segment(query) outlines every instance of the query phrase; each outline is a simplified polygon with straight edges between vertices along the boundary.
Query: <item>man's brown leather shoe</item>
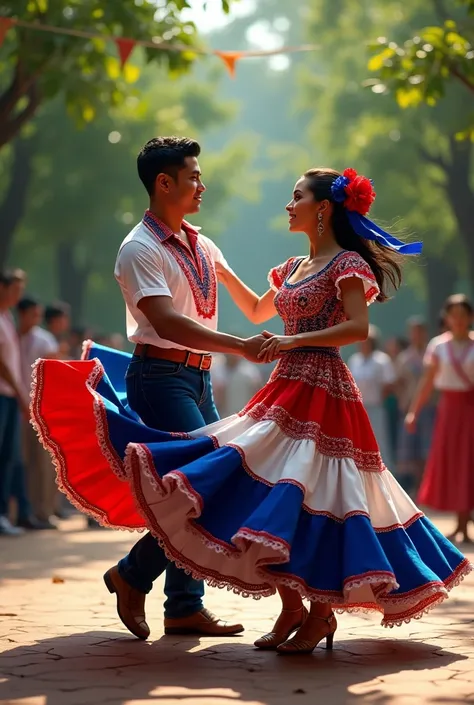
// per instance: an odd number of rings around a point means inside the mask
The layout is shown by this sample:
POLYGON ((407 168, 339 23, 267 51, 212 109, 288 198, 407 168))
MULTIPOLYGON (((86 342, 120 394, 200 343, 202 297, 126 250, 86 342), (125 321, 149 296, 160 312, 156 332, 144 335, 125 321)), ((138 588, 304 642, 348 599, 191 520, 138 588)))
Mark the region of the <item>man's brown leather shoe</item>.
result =
POLYGON ((139 591, 133 588, 125 581, 120 577, 117 565, 107 571, 104 575, 104 581, 110 593, 115 593, 117 597, 117 612, 122 622, 129 631, 137 637, 146 641, 150 633, 150 629, 146 621, 145 610, 145 602, 146 594, 139 591))
POLYGON ((244 627, 240 624, 230 624, 221 620, 205 608, 200 611, 188 617, 182 618, 165 618, 164 623, 164 628, 165 634, 170 635, 197 634, 215 636, 232 635, 240 633, 244 631, 244 627))

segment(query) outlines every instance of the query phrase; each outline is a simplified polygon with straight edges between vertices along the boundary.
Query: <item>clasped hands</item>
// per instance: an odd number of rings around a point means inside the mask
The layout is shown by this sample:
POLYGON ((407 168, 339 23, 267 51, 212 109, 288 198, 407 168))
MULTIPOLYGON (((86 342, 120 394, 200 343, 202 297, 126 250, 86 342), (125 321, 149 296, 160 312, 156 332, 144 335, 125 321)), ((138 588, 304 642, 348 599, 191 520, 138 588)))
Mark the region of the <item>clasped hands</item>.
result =
POLYGON ((295 347, 295 341, 292 336, 278 335, 273 334, 267 331, 263 331, 262 334, 256 335, 244 340, 244 357, 252 362, 263 363, 269 363, 280 357, 282 353, 295 347))

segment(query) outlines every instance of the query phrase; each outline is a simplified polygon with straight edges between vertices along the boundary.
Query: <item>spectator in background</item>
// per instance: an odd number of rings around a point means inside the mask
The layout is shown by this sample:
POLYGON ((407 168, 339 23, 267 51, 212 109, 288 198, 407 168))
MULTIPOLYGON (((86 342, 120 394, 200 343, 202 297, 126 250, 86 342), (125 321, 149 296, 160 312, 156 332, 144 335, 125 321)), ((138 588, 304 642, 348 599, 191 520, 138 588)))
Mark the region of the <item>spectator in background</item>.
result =
POLYGON ((359 343, 359 351, 349 358, 348 366, 361 392, 364 405, 370 419, 380 450, 384 462, 387 467, 393 467, 393 459, 390 450, 387 415, 384 403, 388 395, 393 392, 396 381, 396 374, 394 366, 389 356, 378 348, 379 331, 371 324, 367 339, 359 343))
POLYGON ((84 341, 93 338, 91 330, 83 326, 80 326, 71 328, 68 338, 69 344, 69 354, 72 360, 80 360, 82 356, 82 350, 84 341))
POLYGON ((405 421, 408 431, 415 432, 423 408, 429 401, 434 388, 440 393, 432 444, 418 498, 420 503, 438 511, 456 512, 457 516, 456 528, 448 538, 453 541, 474 542, 468 533, 468 526, 474 506, 473 460, 474 456, 474 335, 472 328, 474 321, 474 307, 464 294, 454 294, 447 299, 444 310, 444 319, 447 331, 433 338, 428 344, 424 359, 424 372, 408 411, 405 421))
POLYGON ((430 449, 435 418, 435 405, 433 401, 427 403, 419 413, 415 430, 410 434, 405 427, 404 419, 414 398, 424 367, 423 361, 428 341, 428 333, 426 323, 422 318, 417 316, 409 319, 407 323, 408 331, 409 347, 399 355, 396 363, 399 378, 398 389, 398 403, 401 414, 397 452, 397 479, 405 490, 410 493, 416 493, 421 480, 430 449))
POLYGON ((220 416, 224 418, 240 412, 245 407, 247 403, 262 386, 263 380, 257 365, 233 355, 221 355, 218 363, 211 368, 211 377, 213 385, 215 400, 220 416))
POLYGON ((23 533, 22 528, 38 528, 37 523, 31 515, 31 510, 26 493, 25 480, 25 471, 21 456, 21 414, 29 419, 29 400, 22 384, 20 351, 17 333, 11 311, 18 303, 23 293, 25 284, 25 273, 21 270, 0 272, 0 535, 13 536, 23 533), (12 525, 9 518, 9 507, 12 496, 17 500, 18 528, 12 525))
POLYGON ((69 341, 67 338, 70 328, 70 306, 62 302, 54 302, 46 307, 44 315, 44 322, 47 330, 52 334, 59 344, 59 354, 62 359, 69 357, 70 351, 69 341))
MULTIPOLYGON (((48 453, 42 446, 28 419, 23 419, 23 447, 26 469, 28 490, 34 514, 44 528, 56 529, 50 517, 54 514, 58 492, 55 480, 55 471, 48 453)), ((37 300, 27 296, 19 302, 17 308, 22 382, 25 396, 29 395, 31 380, 32 366, 38 358, 57 358, 59 350, 59 345, 55 337, 49 332, 40 327, 43 316, 43 308, 37 300)))
POLYGON ((387 396, 384 402, 387 416, 388 432, 388 439, 390 446, 390 452, 392 460, 396 465, 397 457, 398 439, 400 423, 400 416, 398 398, 398 391, 399 377, 397 363, 399 356, 408 346, 408 342, 405 338, 399 337, 392 337, 386 341, 384 347, 385 351, 393 363, 396 375, 396 381, 391 391, 387 396))

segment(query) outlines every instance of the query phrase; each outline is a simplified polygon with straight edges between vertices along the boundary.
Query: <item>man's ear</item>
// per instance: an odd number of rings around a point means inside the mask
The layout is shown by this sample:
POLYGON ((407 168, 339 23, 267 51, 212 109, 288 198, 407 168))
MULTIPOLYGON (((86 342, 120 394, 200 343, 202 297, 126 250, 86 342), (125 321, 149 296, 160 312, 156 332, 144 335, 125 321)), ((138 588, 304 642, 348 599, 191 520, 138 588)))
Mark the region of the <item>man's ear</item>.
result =
POLYGON ((169 192, 170 188, 171 177, 165 173, 161 173, 156 177, 155 184, 155 190, 159 190, 163 191, 167 193, 169 192))

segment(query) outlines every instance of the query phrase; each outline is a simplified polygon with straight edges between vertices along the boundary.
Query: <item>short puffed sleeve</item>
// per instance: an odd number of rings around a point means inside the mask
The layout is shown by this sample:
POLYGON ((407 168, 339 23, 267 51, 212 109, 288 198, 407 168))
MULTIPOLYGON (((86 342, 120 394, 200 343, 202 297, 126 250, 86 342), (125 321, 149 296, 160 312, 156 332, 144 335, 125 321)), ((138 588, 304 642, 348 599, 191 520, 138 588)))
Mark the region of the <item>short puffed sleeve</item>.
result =
POLYGON ((345 279, 356 277, 363 281, 366 301, 368 305, 375 301, 380 292, 374 273, 367 263, 358 253, 347 251, 338 257, 332 268, 333 280, 336 288, 337 298, 341 300, 341 293, 340 282, 345 279))
POLYGON ((269 273, 267 278, 271 288, 275 291, 278 292, 287 276, 288 276, 294 265, 296 264, 297 258, 294 257, 281 264, 271 269, 269 273))
POLYGON ((440 359, 441 355, 441 348, 449 341, 451 337, 449 333, 444 333, 437 336, 430 340, 425 351, 424 355, 423 362, 426 367, 430 367, 440 359))

